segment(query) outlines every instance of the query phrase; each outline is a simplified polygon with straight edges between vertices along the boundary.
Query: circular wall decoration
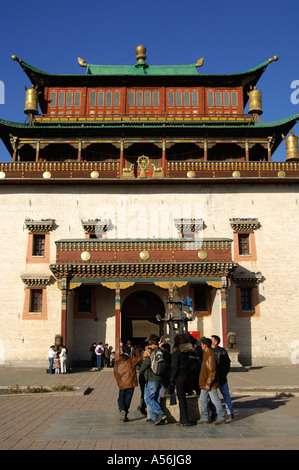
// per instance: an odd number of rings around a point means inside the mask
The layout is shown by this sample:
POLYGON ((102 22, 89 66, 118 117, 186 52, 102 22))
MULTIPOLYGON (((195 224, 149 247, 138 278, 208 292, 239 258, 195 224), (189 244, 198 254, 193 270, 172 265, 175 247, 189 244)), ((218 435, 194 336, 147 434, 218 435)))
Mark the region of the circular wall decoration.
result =
POLYGON ((82 252, 81 257, 82 260, 85 261, 86 261, 90 260, 91 256, 89 252, 85 251, 86 252, 82 252))
POLYGON ((285 177, 286 175, 286 173, 285 172, 281 170, 282 171, 278 171, 277 176, 280 177, 285 177))
POLYGON ((194 178, 195 176, 195 172, 193 171, 188 171, 187 176, 189 178, 194 178))
POLYGON ((140 252, 140 255, 139 255, 142 260, 146 260, 149 259, 150 256, 148 251, 144 251, 140 252))
POLYGON ((90 176, 94 179, 99 178, 99 172, 97 171, 93 171, 90 176))
POLYGON ((5 176, 5 172, 1 171, 0 174, 0 179, 4 179, 6 175, 5 176))
POLYGON ((240 177, 241 175, 239 171, 234 171, 232 174, 233 177, 240 177))
POLYGON ((208 254, 207 251, 203 250, 200 250, 198 253, 198 257, 203 260, 207 258, 208 254))
POLYGON ((47 171, 43 173, 43 178, 46 179, 50 179, 51 177, 51 172, 47 171))

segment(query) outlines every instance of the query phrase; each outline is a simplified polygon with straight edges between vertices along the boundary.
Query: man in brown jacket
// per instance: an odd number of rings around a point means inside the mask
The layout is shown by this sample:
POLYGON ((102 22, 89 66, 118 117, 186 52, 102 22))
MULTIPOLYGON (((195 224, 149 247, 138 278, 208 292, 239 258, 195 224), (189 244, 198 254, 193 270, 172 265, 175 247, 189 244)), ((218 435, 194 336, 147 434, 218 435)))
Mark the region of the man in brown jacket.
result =
POLYGON ((118 405, 120 413, 120 420, 125 422, 129 420, 127 416, 131 402, 133 396, 134 388, 138 386, 137 374, 136 369, 136 365, 142 363, 142 358, 139 353, 138 348, 134 349, 134 354, 136 355, 131 355, 131 348, 127 346, 124 346, 123 351, 119 359, 115 362, 114 369, 114 376, 117 382, 119 389, 118 405))
POLYGON ((225 416, 221 401, 218 394, 217 389, 219 385, 217 378, 216 360, 212 350, 211 349, 212 341, 208 338, 202 338, 201 345, 203 352, 203 357, 199 379, 200 393, 200 403, 201 417, 199 424, 209 424, 208 401, 209 396, 214 405, 215 405, 217 417, 214 423, 219 424, 225 423, 225 416))

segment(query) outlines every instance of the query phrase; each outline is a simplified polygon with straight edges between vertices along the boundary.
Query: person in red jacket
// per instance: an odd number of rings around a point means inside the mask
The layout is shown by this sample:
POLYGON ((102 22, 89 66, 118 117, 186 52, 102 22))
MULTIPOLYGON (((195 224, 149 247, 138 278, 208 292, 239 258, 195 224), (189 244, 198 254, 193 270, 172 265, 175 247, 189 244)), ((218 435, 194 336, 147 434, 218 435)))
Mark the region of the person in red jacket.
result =
POLYGON ((120 413, 120 420, 124 422, 129 421, 127 416, 131 403, 134 391, 134 387, 138 386, 137 374, 136 370, 136 366, 142 362, 142 356, 140 356, 138 349, 134 349, 134 354, 136 355, 131 355, 131 348, 127 346, 123 346, 123 352, 118 360, 114 363, 114 376, 119 388, 118 405, 120 413))

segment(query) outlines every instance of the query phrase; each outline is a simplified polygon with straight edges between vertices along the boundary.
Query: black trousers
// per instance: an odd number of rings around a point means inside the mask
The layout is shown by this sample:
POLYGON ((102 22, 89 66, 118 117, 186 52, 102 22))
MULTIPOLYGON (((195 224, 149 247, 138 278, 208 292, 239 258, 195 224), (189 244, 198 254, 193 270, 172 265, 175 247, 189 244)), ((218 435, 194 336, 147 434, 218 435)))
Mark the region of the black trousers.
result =
POLYGON ((134 387, 131 388, 120 390, 119 391, 118 403, 119 411, 123 411, 123 409, 126 413, 127 414, 131 404, 132 396, 133 398, 134 387))
POLYGON ((188 422, 187 405, 186 396, 187 392, 190 387, 189 381, 187 375, 180 375, 177 377, 176 384, 176 388, 179 405, 180 415, 180 424, 187 424, 188 422))

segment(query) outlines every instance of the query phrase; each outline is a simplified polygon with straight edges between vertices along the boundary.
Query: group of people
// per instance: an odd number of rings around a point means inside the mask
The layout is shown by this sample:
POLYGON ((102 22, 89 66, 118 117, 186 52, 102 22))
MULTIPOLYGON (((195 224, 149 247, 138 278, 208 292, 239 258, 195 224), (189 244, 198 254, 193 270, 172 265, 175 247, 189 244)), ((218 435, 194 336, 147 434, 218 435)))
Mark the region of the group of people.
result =
POLYGON ((62 345, 58 347, 54 345, 52 345, 49 349, 49 368, 48 373, 51 374, 54 372, 56 374, 66 374, 67 370, 66 364, 67 360, 67 350, 66 346, 62 345))
POLYGON ((91 358, 91 371, 96 369, 100 370, 104 367, 114 367, 114 362, 115 352, 111 346, 107 342, 104 346, 102 342, 99 342, 97 345, 94 341, 90 348, 91 358))
POLYGON ((180 416, 179 426, 188 426, 196 424, 188 420, 187 396, 195 394, 200 396, 200 419, 197 424, 208 424, 213 421, 217 425, 233 420, 234 414, 227 381, 227 375, 230 369, 230 360, 226 350, 219 346, 221 340, 216 334, 209 338, 203 337, 195 345, 192 336, 179 334, 175 336, 173 347, 170 351, 170 346, 153 333, 147 339, 145 343, 133 348, 128 345, 124 346, 120 355, 114 366, 114 375, 119 388, 118 403, 121 421, 128 421, 128 414, 135 387, 140 386, 141 400, 138 409, 145 416, 149 415, 146 422, 157 425, 164 422, 167 417, 160 405, 162 392, 166 395, 176 396, 178 400, 180 416), (225 412, 218 392, 219 390, 225 402, 225 412), (139 375, 137 378, 137 369, 139 369, 139 375))

